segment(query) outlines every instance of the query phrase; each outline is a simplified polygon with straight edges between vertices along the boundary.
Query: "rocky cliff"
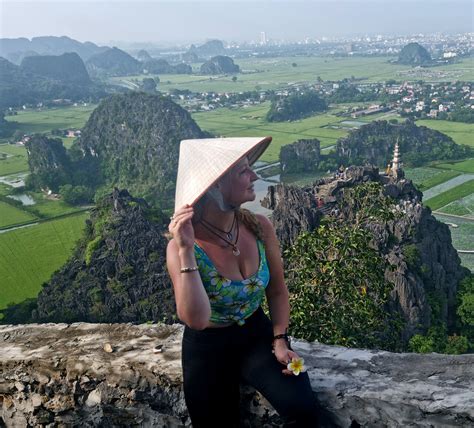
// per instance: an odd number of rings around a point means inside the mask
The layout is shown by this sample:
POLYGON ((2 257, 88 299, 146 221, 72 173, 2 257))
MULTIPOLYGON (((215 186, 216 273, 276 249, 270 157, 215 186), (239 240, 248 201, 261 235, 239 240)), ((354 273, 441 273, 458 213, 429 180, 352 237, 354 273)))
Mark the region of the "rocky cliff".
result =
MULTIPOLYGON (((0 326, 0 425, 8 427, 41 426, 53 427, 68 426, 118 427, 129 426, 182 427, 191 426, 183 397, 180 353, 182 325, 76 324, 0 326)), ((296 341, 293 348, 304 358, 323 419, 323 427, 467 427, 474 425, 474 355, 458 356, 401 354, 353 349, 296 341)), ((281 421, 265 399, 248 386, 241 387, 241 406, 242 426, 263 427, 281 427, 281 421)))
POLYGON ((25 57, 20 64, 23 71, 44 77, 57 80, 66 83, 87 85, 91 83, 90 79, 83 61, 77 53, 64 53, 64 54, 57 56, 52 55, 32 56, 25 57))
POLYGON ((283 174, 287 173, 306 172, 317 170, 320 159, 320 141, 317 139, 302 139, 290 144, 286 145, 281 148, 279 157, 280 165, 280 169, 283 174))
POLYGON ((169 99, 160 95, 154 95, 133 92, 123 95, 115 95, 106 99, 94 110, 82 131, 81 138, 73 148, 81 152, 85 163, 95 159, 99 160, 98 172, 103 176, 106 183, 116 186, 128 188, 133 195, 144 197, 153 204, 171 206, 174 196, 180 141, 184 139, 203 138, 209 135, 199 128, 188 112, 169 99))
POLYGON ((71 258, 60 270, 56 272, 40 292, 37 301, 37 308, 33 313, 33 319, 42 322, 68 322, 79 321, 102 322, 136 322, 157 321, 172 322, 175 318, 174 298, 170 281, 165 266, 165 259, 167 239, 163 236, 167 223, 160 211, 150 209, 144 200, 131 197, 127 191, 120 191, 116 189, 113 194, 101 200, 92 212, 84 235, 71 258))
POLYGON ((240 73, 240 67, 234 63, 234 61, 228 56, 219 55, 214 57, 213 57, 208 61, 201 65, 200 70, 201 74, 213 75, 215 74, 240 73))
POLYGON ((399 55, 398 59, 398 63, 408 65, 416 66, 425 65, 429 65, 431 62, 431 56, 427 50, 422 46, 418 43, 414 42, 408 44, 404 46, 399 55))
POLYGON ((456 251, 452 245, 450 232, 448 226, 436 220, 429 208, 422 206, 422 195, 408 179, 397 179, 379 174, 378 168, 368 167, 351 167, 338 177, 321 179, 310 186, 299 188, 283 185, 271 186, 263 205, 273 210, 273 220, 279 238, 283 246, 290 246, 301 232, 315 230, 323 217, 334 218, 346 225, 353 223, 358 215, 358 203, 356 199, 344 198, 345 192, 367 182, 374 182, 382 184, 384 194, 392 199, 390 210, 396 214, 395 219, 384 221, 368 221, 365 226, 372 236, 371 244, 382 255, 386 262, 385 278, 393 285, 390 307, 391 311, 402 314, 405 326, 401 337, 406 342, 414 333, 425 332, 435 322, 444 322, 448 327, 453 327, 455 320, 456 293, 459 282, 468 272, 462 267, 456 251), (432 319, 432 304, 440 307, 439 319, 432 319), (318 206, 318 200, 325 201, 324 206, 318 206))

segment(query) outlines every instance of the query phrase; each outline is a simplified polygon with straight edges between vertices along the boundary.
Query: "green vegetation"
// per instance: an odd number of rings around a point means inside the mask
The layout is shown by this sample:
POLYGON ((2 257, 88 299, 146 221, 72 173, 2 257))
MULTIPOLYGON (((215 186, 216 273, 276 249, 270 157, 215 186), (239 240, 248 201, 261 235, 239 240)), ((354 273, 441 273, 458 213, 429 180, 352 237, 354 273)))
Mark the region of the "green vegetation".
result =
MULTIPOLYGON (((257 86, 263 90, 286 88, 289 84, 315 83, 318 76, 324 80, 341 80, 345 78, 363 78, 368 82, 379 82, 394 79, 398 81, 407 78, 402 74, 413 70, 411 66, 389 63, 397 57, 348 57, 344 58, 316 57, 241 58, 235 61, 240 66, 241 72, 237 82, 232 82, 232 75, 207 76, 171 74, 162 79, 160 90, 169 92, 174 89, 188 89, 194 92, 236 92, 254 90, 257 86), (296 70, 292 65, 295 61, 298 65, 296 70)), ((436 81, 444 78, 436 77, 436 73, 446 73, 450 76, 444 79, 456 79, 463 81, 474 81, 474 58, 463 58, 460 63, 437 67, 434 74, 432 69, 420 70, 418 74, 425 81, 436 81)), ((130 76, 113 78, 114 84, 118 81, 130 81, 130 76)), ((138 75, 139 80, 148 76, 138 75)))
POLYGON ((474 193, 474 179, 471 180, 466 182, 449 190, 438 195, 423 202, 428 206, 433 210, 437 210, 452 202, 467 196, 474 193))
POLYGON ((464 161, 453 163, 441 163, 436 165, 436 168, 439 168, 453 170, 468 173, 473 173, 474 175, 474 159, 469 159, 464 161))
POLYGON ((245 109, 232 109, 224 108, 215 110, 211 112, 196 113, 192 115, 194 119, 203 130, 208 131, 217 136, 231 137, 236 136, 262 136, 269 135, 273 136, 273 141, 260 160, 267 162, 274 162, 278 161, 281 147, 300 139, 306 139, 317 138, 321 143, 321 148, 334 146, 338 138, 348 135, 346 130, 328 128, 328 125, 339 122, 340 118, 329 112, 289 123, 269 123, 265 121, 265 116, 270 107, 270 103, 264 103, 257 106, 253 106, 245 109))
POLYGON ((393 125, 386 121, 376 121, 363 126, 352 132, 344 139, 338 140, 337 147, 338 158, 341 163, 361 165, 368 161, 373 164, 385 167, 391 159, 394 146, 398 142, 403 157, 403 161, 406 166, 421 166, 429 162, 444 159, 448 160, 453 159, 457 160, 470 157, 474 154, 474 149, 468 146, 458 145, 449 137, 440 132, 432 130, 423 126, 416 126, 414 122, 408 121, 400 125, 393 125))
POLYGON ((20 110, 17 115, 5 117, 8 120, 18 122, 18 129, 26 134, 41 133, 46 133, 50 134, 53 129, 69 129, 67 128, 81 129, 84 125, 92 112, 97 106, 97 104, 88 104, 84 106, 82 104, 78 106, 62 107, 20 110))
POLYGON ((473 349, 474 345, 474 275, 469 275, 460 284, 457 296, 458 303, 457 308, 458 323, 452 332, 448 332, 446 324, 440 321, 442 308, 445 303, 438 293, 433 291, 427 296, 432 310, 431 321, 432 319, 432 326, 425 335, 418 334, 413 336, 409 342, 409 349, 414 352, 423 353, 435 352, 447 354, 463 354, 473 349))
POLYGON ((441 208, 438 210, 447 214, 451 214, 455 215, 462 216, 474 217, 474 193, 473 193, 465 197, 452 202, 441 208))
POLYGON ((0 275, 2 286, 0 297, 0 308, 4 308, 11 302, 17 303, 31 297, 36 297, 41 287, 42 283, 48 280, 54 271, 61 267, 69 257, 76 242, 82 234, 88 214, 81 213, 77 215, 7 232, 0 234, 0 275))
POLYGON ((430 167, 420 167, 416 168, 410 168, 404 169, 406 177, 414 182, 421 191, 424 191, 428 189, 443 183, 457 176, 461 175, 461 172, 448 170, 444 171, 436 168, 430 167))
POLYGON ((277 122, 292 121, 308 117, 316 113, 327 110, 327 105, 325 101, 319 97, 316 92, 308 91, 304 93, 294 93, 288 96, 282 97, 277 97, 273 99, 269 110, 266 116, 266 120, 269 122, 277 122))
POLYGON ((0 156, 0 176, 4 176, 21 172, 28 171, 28 167, 26 150, 24 147, 11 145, 7 144, 0 144, 0 154, 4 154, 7 156, 0 156))
POLYGON ((325 343, 359 347, 374 347, 394 350, 400 346, 398 336, 401 325, 399 320, 393 319, 384 306, 388 302, 391 285, 384 279, 385 261, 370 245, 371 234, 364 226, 366 222, 394 218, 390 210, 390 199, 382 195, 381 185, 370 183, 349 190, 344 196, 342 204, 352 201, 355 217, 351 223, 340 224, 336 221, 325 223, 313 232, 301 234, 293 245, 285 251, 285 259, 290 264, 287 272, 291 306, 291 333, 307 340, 318 340, 325 343))
POLYGON ((0 200, 0 229, 9 226, 18 225, 30 222, 36 218, 34 216, 8 203, 4 202, 0 200))
POLYGON ((439 131, 449 136, 458 144, 464 144, 469 146, 474 147, 474 124, 469 124, 449 121, 441 120, 417 120, 416 123, 420 126, 425 126, 434 130, 439 131))

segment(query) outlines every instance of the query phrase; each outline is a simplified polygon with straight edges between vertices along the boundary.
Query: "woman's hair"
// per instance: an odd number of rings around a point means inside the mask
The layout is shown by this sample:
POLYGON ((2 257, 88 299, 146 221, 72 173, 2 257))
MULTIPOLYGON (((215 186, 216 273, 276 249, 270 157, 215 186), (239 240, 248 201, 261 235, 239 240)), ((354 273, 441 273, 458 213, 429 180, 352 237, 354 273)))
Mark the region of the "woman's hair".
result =
POLYGON ((259 240, 263 240, 264 238, 263 234, 263 230, 259 221, 255 214, 249 210, 244 208, 239 208, 236 212, 238 220, 248 228, 259 240))

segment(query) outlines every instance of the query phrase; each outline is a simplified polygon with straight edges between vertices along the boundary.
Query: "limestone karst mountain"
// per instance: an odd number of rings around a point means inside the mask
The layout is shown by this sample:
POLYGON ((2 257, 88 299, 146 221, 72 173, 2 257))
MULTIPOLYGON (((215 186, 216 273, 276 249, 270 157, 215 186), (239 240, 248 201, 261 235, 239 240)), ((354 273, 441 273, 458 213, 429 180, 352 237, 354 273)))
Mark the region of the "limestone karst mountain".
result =
MULTIPOLYGON (((342 225, 355 223, 359 212, 359 200, 343 197, 351 189, 355 189, 365 183, 377 183, 383 187, 383 194, 391 199, 390 206, 392 211, 397 214, 393 219, 384 221, 370 216, 364 227, 370 234, 371 247, 376 249, 385 261, 385 277, 392 285, 391 298, 387 307, 390 312, 401 314, 404 325, 400 336, 405 344, 413 334, 425 331, 436 322, 445 323, 448 328, 454 328, 456 316, 456 295, 458 284, 469 272, 462 267, 456 251, 452 244, 450 231, 447 225, 439 221, 431 214, 431 210, 422 204, 422 195, 409 180, 379 174, 378 169, 373 167, 350 167, 340 176, 321 179, 312 185, 301 188, 285 185, 271 186, 263 205, 273 210, 273 219, 280 242, 286 247, 291 245, 303 231, 314 231, 325 217, 336 219, 342 225), (433 318, 435 308, 431 305, 439 306, 439 319, 433 318)), ((293 269, 289 264, 287 270, 293 269)), ((377 206, 377 200, 372 201, 377 206)))
POLYGON ((21 63, 21 67, 25 72, 34 74, 51 79, 58 80, 65 83, 74 84, 82 84, 87 85, 91 82, 83 61, 77 53, 65 53, 59 56, 49 55, 45 55, 29 56, 24 58, 21 63))
POLYGON ((236 73, 240 73, 240 67, 228 56, 220 55, 213 57, 208 61, 201 65, 200 72, 202 74, 212 75, 217 74, 236 73))
POLYGON ((120 76, 138 73, 142 71, 143 67, 141 63, 130 55, 119 48, 114 47, 103 52, 98 53, 89 58, 86 63, 87 71, 93 76, 109 75, 110 76, 120 76))
POLYGON ((418 43, 414 42, 408 44, 404 46, 399 55, 398 63, 407 65, 418 66, 423 65, 427 65, 431 63, 431 56, 427 50, 422 46, 418 43))
POLYGON ((456 144, 452 138, 440 132, 424 126, 417 126, 412 120, 401 124, 392 124, 384 120, 380 120, 364 125, 353 131, 346 137, 338 139, 336 148, 338 160, 346 165, 361 165, 365 163, 386 167, 396 142, 399 143, 405 166, 419 166, 433 160, 452 159, 460 159, 466 157, 473 156, 474 150, 468 146, 456 144))
POLYGON ((153 205, 170 206, 174 198, 174 193, 180 141, 184 139, 203 138, 209 134, 202 131, 187 111, 166 97, 135 92, 122 95, 114 95, 106 99, 95 109, 82 131, 81 137, 73 149, 81 153, 84 159, 98 159, 99 163, 97 174, 101 174, 105 184, 126 188, 134 195, 144 197, 153 205))
POLYGON ((37 300, 37 308, 34 312, 34 320, 42 322, 70 322, 79 321, 102 322, 136 322, 157 321, 172 322, 175 318, 174 298, 170 281, 165 268, 165 256, 167 241, 163 234, 166 230, 167 218, 158 210, 152 210, 143 199, 132 197, 128 192, 115 189, 113 193, 101 200, 93 211, 85 233, 69 261, 57 272, 41 291, 37 300))

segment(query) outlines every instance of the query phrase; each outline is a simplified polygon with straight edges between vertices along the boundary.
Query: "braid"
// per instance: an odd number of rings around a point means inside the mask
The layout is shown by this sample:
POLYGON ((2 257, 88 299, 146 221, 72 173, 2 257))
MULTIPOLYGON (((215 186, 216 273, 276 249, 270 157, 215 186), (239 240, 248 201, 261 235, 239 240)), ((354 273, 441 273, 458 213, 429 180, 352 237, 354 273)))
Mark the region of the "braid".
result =
POLYGON ((247 209, 239 208, 236 212, 238 220, 243 224, 260 240, 264 240, 263 232, 262 228, 258 219, 255 214, 247 209))

